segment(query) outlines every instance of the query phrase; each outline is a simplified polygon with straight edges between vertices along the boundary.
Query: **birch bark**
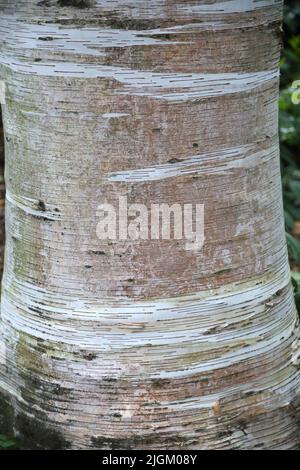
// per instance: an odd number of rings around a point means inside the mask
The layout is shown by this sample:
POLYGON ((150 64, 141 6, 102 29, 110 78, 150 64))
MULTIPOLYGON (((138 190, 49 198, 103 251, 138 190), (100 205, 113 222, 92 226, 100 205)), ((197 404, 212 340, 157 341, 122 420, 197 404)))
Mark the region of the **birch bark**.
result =
POLYGON ((299 332, 289 273, 283 223, 278 144, 277 108, 282 0, 149 0, 79 0, 0 0, 1 78, 5 85, 4 125, 6 138, 7 228, 6 256, 2 298, 0 358, 1 424, 13 428, 27 448, 170 449, 295 449, 299 443, 299 332), (200 251, 187 251, 183 240, 102 241, 97 238, 97 206, 105 202, 114 204, 124 194, 130 203, 203 203, 205 207, 205 245, 200 251))
POLYGON ((2 117, 0 112, 0 279, 2 278, 3 266, 4 257, 5 235, 5 224, 4 220, 5 214, 5 194, 4 171, 4 141, 2 121, 2 117))

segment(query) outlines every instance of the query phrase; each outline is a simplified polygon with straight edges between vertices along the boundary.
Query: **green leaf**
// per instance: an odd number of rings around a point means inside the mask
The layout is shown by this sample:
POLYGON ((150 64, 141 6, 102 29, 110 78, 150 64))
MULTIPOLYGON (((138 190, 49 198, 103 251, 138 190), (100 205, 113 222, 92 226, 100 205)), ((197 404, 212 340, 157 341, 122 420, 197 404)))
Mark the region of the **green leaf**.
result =
POLYGON ((287 233, 286 234, 286 235, 288 250, 290 257, 293 258, 296 263, 300 265, 300 242, 294 238, 291 234, 287 233))
POLYGON ((8 449, 12 448, 16 446, 16 440, 8 437, 1 434, 0 435, 0 449, 8 449))
POLYGON ((294 223, 294 219, 290 213, 286 210, 284 212, 285 219, 285 223, 287 230, 291 230, 293 227, 294 223))

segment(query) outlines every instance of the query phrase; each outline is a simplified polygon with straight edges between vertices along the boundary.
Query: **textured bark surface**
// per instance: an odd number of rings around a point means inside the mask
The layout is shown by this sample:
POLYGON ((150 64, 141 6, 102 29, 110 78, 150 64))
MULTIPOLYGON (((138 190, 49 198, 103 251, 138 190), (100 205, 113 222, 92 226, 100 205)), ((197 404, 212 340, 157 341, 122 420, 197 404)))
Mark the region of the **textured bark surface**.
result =
POLYGON ((2 116, 0 111, 0 279, 2 278, 3 266, 4 257, 5 235, 5 223, 4 219, 5 215, 5 194, 4 171, 4 139, 2 121, 2 116))
POLYGON ((1 316, 0 387, 3 393, 2 420, 10 421, 26 447, 124 449, 240 449, 295 449, 299 443, 299 386, 298 327, 289 276, 283 222, 278 149, 277 106, 282 0, 209 1, 145 0, 62 1, 0 0, 1 79, 5 84, 4 124, 7 141, 7 240, 1 316), (119 195, 127 195, 129 203, 203 203, 205 207, 205 245, 199 252, 186 250, 184 241, 105 242, 96 238, 97 205, 106 201, 115 204, 119 195))

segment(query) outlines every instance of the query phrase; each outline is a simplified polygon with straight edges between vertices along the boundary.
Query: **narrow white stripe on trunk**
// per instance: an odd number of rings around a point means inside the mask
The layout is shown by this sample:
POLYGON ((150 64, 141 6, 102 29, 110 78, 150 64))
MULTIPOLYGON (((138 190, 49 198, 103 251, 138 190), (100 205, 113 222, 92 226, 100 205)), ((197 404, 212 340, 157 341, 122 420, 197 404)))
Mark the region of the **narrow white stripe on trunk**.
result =
POLYGON ((141 168, 114 173, 108 176, 109 180, 117 182, 136 182, 155 181, 178 176, 191 175, 204 175, 221 174, 229 170, 240 168, 249 168, 254 167, 273 158, 278 158, 278 148, 277 144, 268 149, 258 150, 253 145, 246 145, 229 149, 225 149, 210 153, 191 156, 183 161, 163 164, 145 168, 141 168))
MULTIPOLYGON (((239 0, 217 1, 207 3, 201 2, 197 5, 191 0, 178 2, 175 6, 176 10, 190 13, 210 13, 214 14, 219 13, 223 14, 248 12, 257 11, 267 7, 282 6, 282 0, 239 0)), ((143 0, 97 0, 97 5, 102 8, 111 10, 115 9, 127 11, 134 15, 135 12, 135 17, 140 17, 143 15, 139 12, 143 10, 147 11, 147 4, 151 2, 143 0)), ((160 9, 163 11, 166 6, 166 0, 152 0, 150 5, 155 9, 160 9)))
POLYGON ((61 216, 55 212, 55 208, 53 206, 52 208, 48 207, 46 212, 45 208, 39 208, 40 201, 26 197, 17 196, 12 194, 8 189, 6 192, 6 201, 12 204, 17 207, 23 211, 27 214, 30 214, 37 217, 46 218, 49 220, 60 220, 61 216))
MULTIPOLYGON (((109 49, 115 47, 122 48, 136 46, 164 46, 180 44, 181 42, 151 37, 155 32, 132 30, 117 29, 94 27, 87 27, 80 29, 72 27, 67 28, 59 24, 30 24, 18 23, 15 17, 4 15, 1 18, 0 31, 1 35, 6 38, 7 48, 20 54, 30 50, 33 52, 38 50, 45 53, 50 52, 62 52, 69 55, 76 55, 78 58, 80 55, 99 56, 105 56, 105 48, 109 49)), ((157 29, 157 34, 161 31, 157 29)))
POLYGON ((178 6, 178 10, 187 11, 195 13, 223 14, 240 13, 256 11, 267 7, 282 6, 282 0, 226 0, 228 1, 209 3, 205 4, 198 2, 197 6, 191 2, 187 2, 187 5, 178 6))
POLYGON ((89 78, 97 78, 97 77, 113 79, 120 83, 121 87, 115 90, 116 94, 125 95, 144 96, 173 102, 190 100, 251 91, 261 86, 278 80, 279 74, 278 70, 249 73, 222 73, 215 74, 177 73, 169 74, 145 72, 114 67, 71 63, 64 62, 60 63, 49 63, 45 64, 35 63, 29 65, 0 55, 0 59, 3 65, 7 66, 14 71, 32 75, 47 76, 89 78))

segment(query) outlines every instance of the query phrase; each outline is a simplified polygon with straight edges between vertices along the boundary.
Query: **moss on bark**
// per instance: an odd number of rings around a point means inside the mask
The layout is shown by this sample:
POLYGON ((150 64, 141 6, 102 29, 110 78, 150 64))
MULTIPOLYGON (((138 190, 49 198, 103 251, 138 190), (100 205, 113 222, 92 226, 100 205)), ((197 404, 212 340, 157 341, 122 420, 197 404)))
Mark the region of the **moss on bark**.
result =
POLYGON ((69 448, 70 444, 59 430, 55 429, 51 426, 45 424, 34 416, 30 416, 21 411, 15 409, 11 400, 4 391, 0 391, 0 433, 9 437, 15 436, 17 440, 17 445, 19 449, 38 450, 60 450, 69 448))

